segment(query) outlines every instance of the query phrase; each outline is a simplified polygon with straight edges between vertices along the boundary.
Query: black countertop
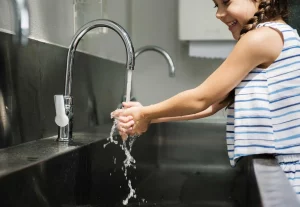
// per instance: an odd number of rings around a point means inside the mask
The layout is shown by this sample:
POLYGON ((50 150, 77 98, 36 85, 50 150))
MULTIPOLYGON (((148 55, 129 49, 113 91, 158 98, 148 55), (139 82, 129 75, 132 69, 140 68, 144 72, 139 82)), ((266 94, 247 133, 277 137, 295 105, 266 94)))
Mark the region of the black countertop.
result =
POLYGON ((73 134, 73 142, 56 142, 57 136, 51 137, 29 142, 12 147, 6 148, 0 150, 0 177, 4 176, 11 173, 31 166, 44 161, 68 152, 73 151, 79 148, 95 142, 101 140, 108 139, 111 125, 103 125, 105 126, 95 128, 90 130, 86 132, 78 132, 73 134))

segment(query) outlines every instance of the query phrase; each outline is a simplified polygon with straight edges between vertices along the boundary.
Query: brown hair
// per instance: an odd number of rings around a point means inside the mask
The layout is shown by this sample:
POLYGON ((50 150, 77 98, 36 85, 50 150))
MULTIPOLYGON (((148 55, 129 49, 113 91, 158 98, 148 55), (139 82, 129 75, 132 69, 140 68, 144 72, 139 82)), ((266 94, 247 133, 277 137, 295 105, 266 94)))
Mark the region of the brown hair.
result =
MULTIPOLYGON (((281 18, 286 21, 287 21, 288 15, 288 0, 260 0, 258 10, 254 15, 248 22, 248 23, 244 25, 240 33, 240 38, 245 34, 250 31, 255 29, 256 28, 258 24, 268 21, 276 20, 277 18, 281 18)), ((234 103, 234 98, 235 94, 234 90, 232 90, 227 97, 226 99, 221 102, 228 102, 226 109, 231 105, 234 103)))

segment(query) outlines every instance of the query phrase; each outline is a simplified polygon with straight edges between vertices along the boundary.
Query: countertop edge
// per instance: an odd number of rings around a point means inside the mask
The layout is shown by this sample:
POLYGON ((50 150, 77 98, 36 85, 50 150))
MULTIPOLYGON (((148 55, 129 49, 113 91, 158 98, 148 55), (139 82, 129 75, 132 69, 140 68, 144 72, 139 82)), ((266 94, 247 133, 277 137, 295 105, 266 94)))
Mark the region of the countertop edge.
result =
POLYGON ((292 207, 299 207, 300 203, 295 192, 289 182, 287 178, 281 168, 278 164, 276 159, 271 159, 253 158, 252 165, 253 163, 253 169, 255 174, 256 180, 261 198, 262 204, 265 207, 278 206, 287 207, 285 206, 292 207))

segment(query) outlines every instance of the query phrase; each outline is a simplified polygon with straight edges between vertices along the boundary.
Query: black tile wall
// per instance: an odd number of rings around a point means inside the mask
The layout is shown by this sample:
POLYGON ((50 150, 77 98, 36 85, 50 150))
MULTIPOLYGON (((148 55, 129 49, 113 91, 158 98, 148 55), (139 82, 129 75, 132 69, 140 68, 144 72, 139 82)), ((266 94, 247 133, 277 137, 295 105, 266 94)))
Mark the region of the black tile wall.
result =
MULTIPOLYGON (((6 147, 54 135, 57 133, 57 128, 54 122, 55 112, 53 95, 58 94, 64 94, 64 89, 66 62, 68 49, 61 47, 32 40, 30 40, 28 45, 24 47, 17 46, 12 43, 12 35, 4 33, 0 33, 0 148, 6 147)), ((74 131, 92 126, 110 123, 110 112, 114 110, 120 102, 124 88, 124 84, 126 73, 125 65, 86 54, 77 51, 74 64, 72 95, 74 96, 74 109, 75 113, 74 122, 74 131)))

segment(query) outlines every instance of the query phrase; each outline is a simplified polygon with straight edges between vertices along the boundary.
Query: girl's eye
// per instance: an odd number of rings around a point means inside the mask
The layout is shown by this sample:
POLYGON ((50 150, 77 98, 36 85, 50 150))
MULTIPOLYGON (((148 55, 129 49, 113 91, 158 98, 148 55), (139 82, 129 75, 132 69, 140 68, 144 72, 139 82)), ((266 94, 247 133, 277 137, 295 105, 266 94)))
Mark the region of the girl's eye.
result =
POLYGON ((223 0, 223 4, 225 5, 229 3, 229 0, 223 0))
MULTIPOLYGON (((226 6, 230 1, 231 0, 223 0, 223 4, 226 6)), ((216 2, 214 8, 218 8, 218 4, 217 6, 216 2)))

